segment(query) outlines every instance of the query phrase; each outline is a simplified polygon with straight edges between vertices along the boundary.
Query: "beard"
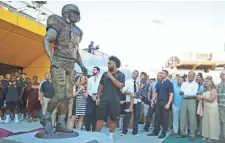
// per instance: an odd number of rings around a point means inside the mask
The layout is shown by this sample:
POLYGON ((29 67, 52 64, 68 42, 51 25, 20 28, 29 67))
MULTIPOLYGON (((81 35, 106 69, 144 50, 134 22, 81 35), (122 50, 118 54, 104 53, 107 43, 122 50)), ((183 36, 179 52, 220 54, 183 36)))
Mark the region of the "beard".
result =
POLYGON ((113 69, 107 69, 111 72, 113 72, 113 69))
POLYGON ((108 67, 108 71, 112 72, 114 69, 114 67, 108 67))

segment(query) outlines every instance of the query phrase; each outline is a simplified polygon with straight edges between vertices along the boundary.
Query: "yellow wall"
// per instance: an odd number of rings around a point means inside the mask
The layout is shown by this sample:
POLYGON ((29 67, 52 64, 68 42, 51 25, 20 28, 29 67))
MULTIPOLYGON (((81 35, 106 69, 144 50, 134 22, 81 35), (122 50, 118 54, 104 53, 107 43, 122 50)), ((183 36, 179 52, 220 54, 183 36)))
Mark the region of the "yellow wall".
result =
POLYGON ((48 72, 49 70, 49 60, 46 54, 45 53, 42 42, 45 34, 45 26, 39 24, 23 17, 11 12, 4 9, 0 8, 0 63, 1 63, 23 67, 23 72, 27 73, 27 77, 31 77, 35 75, 39 77, 39 81, 44 79, 44 73, 48 72))
POLYGON ((48 58, 44 53, 43 55, 30 65, 22 71, 26 73, 27 73, 27 77, 38 76, 39 78, 39 80, 43 80, 44 79, 44 75, 45 73, 50 71, 50 65, 49 67, 50 63, 48 58))

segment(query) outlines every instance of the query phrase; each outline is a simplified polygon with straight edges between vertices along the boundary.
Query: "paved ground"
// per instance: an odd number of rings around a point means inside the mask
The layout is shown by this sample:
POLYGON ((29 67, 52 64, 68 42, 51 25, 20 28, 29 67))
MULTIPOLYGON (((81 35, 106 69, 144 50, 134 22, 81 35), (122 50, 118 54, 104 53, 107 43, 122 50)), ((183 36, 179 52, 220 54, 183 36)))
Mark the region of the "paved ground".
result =
MULTIPOLYGON (((130 128, 128 134, 124 136, 120 136, 121 131, 118 131, 118 128, 115 133, 115 138, 114 143, 139 143, 137 142, 146 143, 162 143, 164 139, 160 139, 159 141, 158 137, 151 137, 147 136, 147 133, 145 132, 141 132, 143 125, 139 125, 139 131, 140 129, 139 136, 139 137, 134 136, 132 135, 132 131, 130 128)), ((102 132, 106 133, 106 134, 108 133, 108 129, 107 128, 103 128, 102 132)), ((168 133, 167 136, 168 138, 168 133)))
MULTIPOLYGON (((142 132, 139 133, 139 137, 133 136, 131 133, 132 130, 129 130, 128 134, 124 136, 120 136, 120 134, 121 132, 117 129, 114 136, 114 143, 125 143, 123 142, 130 143, 138 143, 136 142, 147 143, 151 142, 154 143, 162 143, 163 141, 164 140, 160 140, 156 137, 148 137, 147 134, 148 133, 142 132)), ((28 131, 39 128, 42 126, 38 123, 34 123, 22 122, 20 124, 16 124, 12 122, 13 123, 5 124, 0 124, 0 128, 2 128, 10 131, 15 133, 16 132, 24 131, 28 131)), ((104 127, 102 131, 102 133, 106 133, 104 134, 108 135, 108 128, 104 127)), ((144 125, 139 125, 140 132, 143 126, 144 125)), ((87 136, 83 136, 86 138, 88 138, 89 134, 88 132, 87 136)))

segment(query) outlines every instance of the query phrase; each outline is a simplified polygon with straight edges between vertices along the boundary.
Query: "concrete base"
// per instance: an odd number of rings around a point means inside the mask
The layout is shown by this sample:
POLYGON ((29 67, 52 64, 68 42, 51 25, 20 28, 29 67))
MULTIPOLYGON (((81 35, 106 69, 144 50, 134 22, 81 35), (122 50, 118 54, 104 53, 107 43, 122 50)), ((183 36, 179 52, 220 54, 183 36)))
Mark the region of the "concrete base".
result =
MULTIPOLYGON (((114 143, 136 143, 140 142, 144 143, 148 143, 149 141, 153 143, 161 143, 165 140, 164 139, 160 139, 156 136, 153 137, 147 136, 147 132, 142 132, 143 125, 139 125, 139 137, 132 135, 132 129, 129 129, 129 130, 126 136, 120 136, 121 133, 122 132, 116 129, 114 135, 114 143)), ((88 133, 81 133, 86 131, 78 131, 78 132, 80 136, 75 138, 73 138, 69 139, 74 141, 72 143, 87 143, 89 142, 85 140, 93 140, 91 139, 95 140, 89 143, 96 143, 100 142, 103 137, 103 142, 106 137, 108 141, 108 138, 109 128, 103 127, 101 133, 93 133, 91 132, 87 134, 88 133), (78 138, 82 136, 86 142, 82 142, 82 140, 78 138)), ((39 122, 33 123, 28 123, 27 121, 23 121, 18 124, 16 124, 12 122, 8 124, 1 124, 0 122, 0 128, 12 132, 16 134, 19 132, 29 132, 35 129, 39 129, 43 127, 41 125, 39 122)), ((35 137, 36 131, 29 133, 25 133, 25 135, 19 135, 15 135, 16 139, 12 136, 3 139, 10 139, 13 141, 3 141, 0 139, 0 143, 24 143, 25 138, 26 139, 29 140, 25 143, 51 143, 52 139, 48 140, 44 139, 38 139, 35 137), (18 136, 22 136, 24 139, 21 139, 21 137, 16 137, 18 136), (35 141, 38 140, 39 142, 35 141), (32 141, 30 140, 33 139, 32 141)), ((70 143, 67 139, 58 139, 59 141, 61 143, 60 141, 64 141, 66 140, 66 142, 62 142, 63 143, 70 143)), ((153 128, 152 127, 148 133, 151 133, 153 128)), ((170 132, 168 130, 167 135, 168 138, 170 132)), ((0 138, 1 138, 1 132, 0 134, 0 138)), ((111 142, 110 140, 109 143, 111 142)), ((107 143, 109 142, 104 142, 107 143)))
POLYGON ((17 124, 12 121, 10 123, 6 124, 0 123, 0 128, 1 128, 8 131, 13 133, 22 132, 29 132, 29 131, 41 128, 43 128, 39 122, 35 122, 29 123, 27 121, 23 121, 18 124, 17 124))
POLYGON ((74 138, 79 136, 78 132, 75 132, 75 131, 71 133, 57 132, 49 134, 48 134, 43 130, 39 132, 35 135, 36 138, 43 139, 61 139, 70 138, 74 138))
POLYGON ((0 143, 113 143, 106 134, 102 133, 94 132, 78 131, 79 135, 78 137, 62 139, 40 139, 35 137, 35 134, 36 136, 37 132, 28 133, 20 135, 11 136, 0 140, 0 143))

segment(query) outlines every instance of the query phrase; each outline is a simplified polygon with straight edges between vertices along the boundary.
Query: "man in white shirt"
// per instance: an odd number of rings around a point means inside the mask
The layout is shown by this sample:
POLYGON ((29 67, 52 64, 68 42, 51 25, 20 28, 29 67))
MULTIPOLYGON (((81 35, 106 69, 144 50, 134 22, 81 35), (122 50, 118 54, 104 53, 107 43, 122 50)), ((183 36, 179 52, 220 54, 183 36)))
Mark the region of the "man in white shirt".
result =
POLYGON ((86 122, 85 127, 87 131, 89 131, 91 130, 91 126, 92 124, 92 129, 93 133, 95 131, 96 121, 96 103, 95 105, 96 100, 97 92, 99 84, 101 77, 99 74, 100 74, 100 68, 98 67, 94 67, 93 70, 93 76, 91 76, 88 80, 88 93, 89 95, 87 99, 86 118, 86 122))
POLYGON ((198 84, 194 81, 196 75, 195 72, 191 71, 188 74, 188 81, 182 83, 180 91, 180 95, 184 97, 183 98, 181 105, 180 120, 180 134, 179 138, 182 138, 186 136, 185 132, 186 132, 185 130, 187 123, 191 123, 190 124, 190 136, 189 140, 191 141, 195 140, 196 124, 196 97, 198 90, 198 84), (188 120, 187 118, 187 113, 189 118, 188 120), (189 119, 189 122, 188 121, 189 119))
MULTIPOLYGON (((125 82, 125 86, 122 90, 122 91, 126 96, 126 109, 128 108, 134 111, 133 129, 132 134, 136 136, 138 136, 138 124, 140 112, 141 106, 141 99, 136 97, 135 93, 138 91, 138 86, 136 81, 138 76, 139 76, 139 72, 136 70, 135 70, 132 75, 132 79, 128 80, 125 82), (130 102, 133 101, 133 103, 130 102), (132 106, 134 107, 131 107, 132 106)), ((126 112, 126 113, 123 119, 123 129, 121 135, 122 136, 126 135, 128 131, 128 127, 130 119, 131 113, 132 112, 126 112)))

